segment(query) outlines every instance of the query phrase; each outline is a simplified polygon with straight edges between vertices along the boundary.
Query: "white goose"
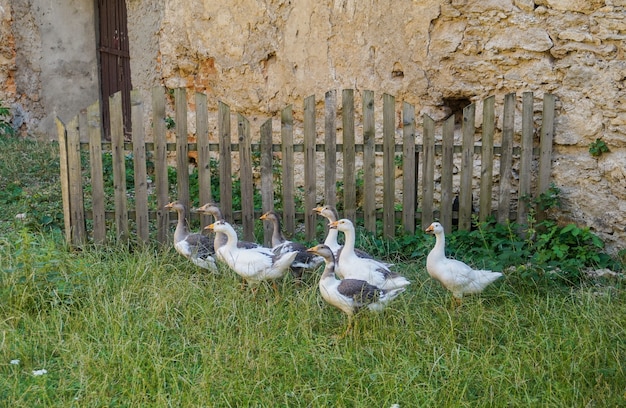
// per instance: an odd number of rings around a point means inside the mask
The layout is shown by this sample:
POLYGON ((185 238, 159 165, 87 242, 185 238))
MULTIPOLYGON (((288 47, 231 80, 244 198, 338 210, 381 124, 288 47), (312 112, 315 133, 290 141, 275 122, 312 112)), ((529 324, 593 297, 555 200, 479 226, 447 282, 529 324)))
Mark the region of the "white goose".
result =
POLYGON ((485 270, 476 270, 464 263, 457 260, 446 258, 445 253, 445 235, 443 226, 439 222, 434 222, 424 231, 435 235, 436 239, 436 244, 427 256, 426 267, 430 276, 438 281, 447 289, 451 292, 457 305, 461 303, 462 297, 466 294, 473 294, 482 292, 487 286, 503 275, 502 273, 485 270))
POLYGON ((376 311, 381 311, 388 303, 394 299, 406 289, 404 287, 391 290, 384 290, 369 283, 364 280, 354 279, 345 279, 341 280, 337 279, 335 272, 335 258, 332 249, 324 244, 307 249, 308 252, 318 255, 324 259, 326 265, 319 282, 319 290, 322 297, 326 302, 344 312, 348 317, 349 321, 346 330, 340 337, 344 337, 350 330, 352 326, 354 314, 361 309, 366 307, 371 310, 376 311))
MULTIPOLYGON (((324 244, 328 246, 333 252, 336 258, 338 256, 338 252, 342 246, 338 242, 338 230, 333 228, 329 228, 327 235, 325 239, 324 244)), ((332 206, 327 205, 320 207, 313 208, 313 212, 324 217, 331 223, 336 221, 339 219, 337 210, 332 206)), ((374 259, 372 255, 362 250, 355 248, 354 251, 357 256, 361 258, 367 258, 374 259)), ((387 266, 391 266, 391 264, 385 263, 387 266)))
POLYGON ((261 247, 249 248, 242 248, 237 245, 238 239, 235 231, 231 225, 223 220, 219 220, 204 228, 220 233, 224 233, 227 237, 227 242, 216 251, 217 259, 225 263, 234 271, 242 277, 251 286, 257 286, 263 281, 273 281, 284 276, 287 270, 297 255, 296 251, 288 252, 277 256, 270 248, 261 247))
POLYGON ((307 251, 307 247, 300 243, 288 240, 284 236, 282 232, 280 218, 279 214, 275 210, 270 210, 262 215, 259 219, 266 221, 271 222, 273 226, 272 237, 272 250, 278 255, 287 252, 297 251, 296 257, 290 267, 293 277, 297 280, 301 280, 304 270, 309 269, 315 269, 324 262, 323 258, 315 255, 307 251))
MULTIPOLYGON (((218 205, 214 203, 207 203, 202 206, 196 209, 195 208, 195 212, 202 214, 213 215, 214 221, 225 220, 218 205)), ((227 237, 224 233, 220 233, 216 232, 215 234, 214 247, 216 251, 227 242, 227 237)), ((259 247, 262 246, 254 242, 244 241, 238 240, 237 245, 241 248, 250 248, 259 247)))
POLYGON ((210 238, 199 233, 190 233, 187 220, 185 217, 185 206, 177 200, 166 205, 164 208, 170 211, 176 211, 178 215, 177 225, 174 234, 174 246, 177 252, 193 262, 195 265, 213 272, 217 272, 217 268, 213 257, 214 253, 214 245, 210 238))
POLYGON ((345 233, 345 243, 339 252, 337 259, 337 266, 336 273, 343 279, 350 278, 364 280, 373 285, 384 290, 390 290, 405 287, 411 283, 406 278, 390 270, 388 266, 384 263, 375 259, 363 258, 359 257, 355 252, 355 231, 353 223, 347 219, 340 219, 340 220, 330 223, 328 227, 337 229, 345 233))

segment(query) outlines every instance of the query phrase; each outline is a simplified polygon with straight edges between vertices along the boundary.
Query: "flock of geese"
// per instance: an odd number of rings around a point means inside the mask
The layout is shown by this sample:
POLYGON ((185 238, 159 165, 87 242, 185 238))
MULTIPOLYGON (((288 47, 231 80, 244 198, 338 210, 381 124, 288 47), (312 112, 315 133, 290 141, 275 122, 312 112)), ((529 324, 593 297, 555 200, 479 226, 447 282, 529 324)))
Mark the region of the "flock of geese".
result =
MULTIPOLYGON (((349 219, 339 219, 335 208, 327 205, 315 208, 313 212, 328 219, 329 229, 324 243, 308 248, 303 244, 285 239, 282 231, 280 217, 275 211, 268 211, 259 218, 273 225, 271 248, 252 242, 239 240, 236 232, 232 225, 225 221, 217 204, 209 203, 195 209, 196 213, 211 215, 215 221, 204 228, 214 233, 213 239, 199 232, 191 233, 185 214, 187 209, 178 201, 165 205, 166 210, 178 212, 178 219, 174 235, 174 246, 176 251, 201 268, 217 272, 217 261, 225 264, 255 290, 262 281, 270 281, 277 292, 276 281, 290 271, 298 283, 306 270, 314 270, 325 264, 319 283, 320 294, 326 302, 344 312, 348 317, 348 326, 341 337, 345 336, 352 328, 354 314, 362 308, 379 311, 404 291, 410 282, 407 278, 391 270, 392 265, 376 259, 369 254, 355 247, 356 236, 354 225, 349 219), (344 245, 339 245, 338 232, 344 233, 344 245)), ((427 256, 426 268, 430 276, 438 281, 451 292, 456 304, 460 304, 462 297, 466 294, 480 293, 485 287, 500 277, 503 273, 474 269, 460 261, 445 257, 445 236, 443 226, 435 221, 424 231, 436 235, 436 244, 427 256)))

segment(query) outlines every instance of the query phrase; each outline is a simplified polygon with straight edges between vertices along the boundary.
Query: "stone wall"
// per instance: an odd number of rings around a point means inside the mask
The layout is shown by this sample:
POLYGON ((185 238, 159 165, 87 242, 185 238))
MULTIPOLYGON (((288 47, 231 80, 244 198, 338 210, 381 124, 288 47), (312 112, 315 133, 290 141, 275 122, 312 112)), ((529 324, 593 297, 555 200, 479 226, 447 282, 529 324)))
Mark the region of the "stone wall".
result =
MULTIPOLYGON (((5 34, 13 43, 14 61, 6 65, 11 73, 9 86, 3 86, 0 90, 0 98, 7 100, 12 109, 14 126, 19 128, 21 135, 42 138, 55 138, 55 115, 67 121, 97 99, 99 94, 99 79, 96 50, 94 4, 94 0, 69 0, 61 2, 54 2, 39 0, 0 0, 0 5, 4 10, 0 31, 3 41, 0 47, 4 46, 5 34)), ((4 60, 0 58, 0 79, 4 79, 2 75, 4 60)))
POLYGON ((10 106, 13 101, 16 92, 15 75, 16 66, 15 65, 15 40, 11 30, 11 6, 8 0, 0 0, 0 84, 3 84, 0 88, 0 105, 4 107, 10 106))
MULTIPOLYGON (((533 91, 537 99, 536 110, 540 112, 542 95, 547 92, 557 95, 557 118, 553 165, 554 182, 563 191, 564 209, 560 216, 563 222, 573 221, 590 227, 614 248, 623 248, 626 239, 626 66, 624 45, 626 38, 626 0, 425 0, 421 1, 403 0, 370 1, 340 0, 318 2, 231 0, 227 8, 221 2, 189 1, 166 1, 159 40, 162 83, 171 88, 182 86, 206 93, 229 104, 238 112, 254 117, 271 117, 288 103, 301 106, 304 97, 315 93, 321 102, 325 90, 347 88, 370 89, 379 94, 386 92, 415 105, 418 111, 439 119, 458 109, 461 102, 478 102, 493 94, 500 106, 506 93, 533 91), (598 138, 606 142, 612 152, 595 159, 588 152, 589 145, 598 138)), ((477 114, 477 128, 482 116, 477 114)))
MULTIPOLYGON (((557 95, 557 117, 552 179, 563 192, 564 208, 560 220, 589 226, 615 249, 626 247, 626 129, 625 80, 626 0, 328 0, 324 1, 232 0, 225 1, 187 0, 127 0, 133 88, 148 90, 153 86, 182 87, 208 94, 212 109, 220 99, 252 120, 253 133, 266 117, 274 117, 287 104, 292 104, 298 121, 304 97, 315 94, 320 104, 327 89, 356 89, 358 99, 363 89, 395 95, 398 101, 412 102, 418 112, 440 120, 469 102, 479 103, 488 96, 495 95, 499 125, 505 93, 532 91, 536 98, 535 108, 538 118, 544 92, 557 95), (589 145, 600 137, 612 151, 596 158, 588 154, 589 145)), ((4 84, 0 97, 15 104, 29 134, 54 134, 52 118, 56 114, 67 120, 98 97, 93 0, 70 0, 53 4, 42 0, 0 0, 0 79, 4 84)), ((482 116, 477 114, 477 132, 479 136, 482 116)))

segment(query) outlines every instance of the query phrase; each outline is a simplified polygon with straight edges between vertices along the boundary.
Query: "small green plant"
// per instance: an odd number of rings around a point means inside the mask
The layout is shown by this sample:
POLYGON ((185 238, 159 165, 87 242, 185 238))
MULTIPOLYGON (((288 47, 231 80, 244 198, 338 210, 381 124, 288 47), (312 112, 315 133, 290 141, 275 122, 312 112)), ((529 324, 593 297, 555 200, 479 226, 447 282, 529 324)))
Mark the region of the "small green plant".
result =
POLYGON ((0 101, 0 135, 5 136, 11 136, 15 135, 15 131, 10 123, 11 115, 9 108, 3 105, 2 101, 0 101))
POLYGON ((599 138, 598 137, 595 141, 590 144, 589 149, 589 153, 594 157, 600 157, 601 155, 610 151, 607 145, 604 141, 599 138))
POLYGON ((395 155, 394 158, 394 164, 396 168, 401 169, 403 168, 403 155, 395 155))
POLYGON ((166 124, 166 127, 169 131, 170 130, 174 129, 176 125, 175 120, 171 117, 169 116, 164 119, 166 124))

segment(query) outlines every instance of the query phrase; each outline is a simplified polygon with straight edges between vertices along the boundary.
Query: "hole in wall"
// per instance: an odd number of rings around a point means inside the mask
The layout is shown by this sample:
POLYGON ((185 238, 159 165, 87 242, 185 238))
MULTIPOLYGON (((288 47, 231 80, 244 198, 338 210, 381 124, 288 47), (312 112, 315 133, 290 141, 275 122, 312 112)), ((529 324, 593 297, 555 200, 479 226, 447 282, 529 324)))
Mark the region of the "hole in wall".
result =
POLYGON ((459 125, 462 123, 463 113, 463 109, 467 106, 471 104, 471 102, 468 98, 462 97, 455 97, 451 98, 443 98, 443 106, 444 106, 450 109, 451 115, 454 115, 455 119, 455 124, 459 125))

